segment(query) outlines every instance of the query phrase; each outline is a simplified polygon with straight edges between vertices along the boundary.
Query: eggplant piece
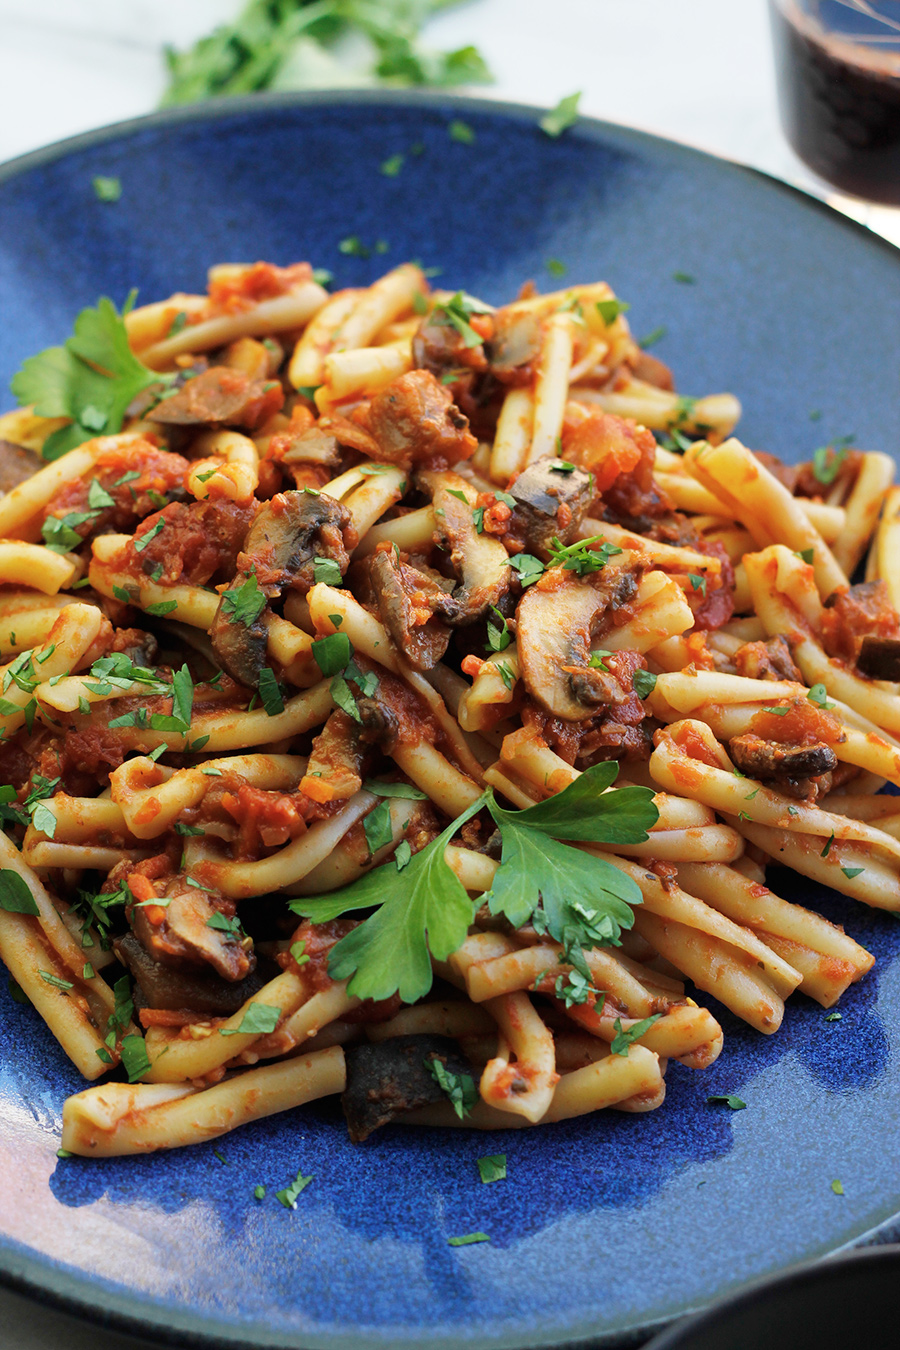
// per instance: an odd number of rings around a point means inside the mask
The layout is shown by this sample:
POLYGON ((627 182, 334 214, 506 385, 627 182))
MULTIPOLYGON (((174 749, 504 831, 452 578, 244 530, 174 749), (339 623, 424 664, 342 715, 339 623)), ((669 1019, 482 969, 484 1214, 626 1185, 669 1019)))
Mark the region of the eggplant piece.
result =
POLYGON ((528 465, 512 484, 509 491, 516 501, 513 532, 519 534, 516 525, 520 525, 526 550, 546 559, 556 537, 564 546, 574 542, 579 528, 596 494, 593 475, 581 469, 575 468, 558 458, 545 456, 528 465))
POLYGON ((523 594, 517 609, 517 650, 523 679, 530 696, 555 717, 575 722, 595 714, 598 706, 619 704, 627 697, 613 675, 589 666, 591 644, 606 614, 611 609, 619 610, 636 595, 638 581, 632 573, 608 564, 602 571, 580 579, 574 572, 555 567, 523 594))
POLYGON ((130 933, 114 941, 114 950, 117 957, 127 968, 136 982, 140 1005, 152 1009, 185 1010, 212 1016, 230 1017, 266 983, 268 977, 255 970, 240 981, 231 982, 212 972, 176 969, 153 958, 134 934, 130 933))
POLYGON ((256 688, 266 658, 268 605, 248 624, 235 614, 229 598, 253 577, 269 601, 290 588, 305 594, 314 583, 314 566, 316 557, 331 559, 344 574, 349 563, 344 534, 353 524, 344 506, 326 494, 290 490, 262 504, 253 521, 237 561, 238 572, 220 600, 209 634, 216 657, 226 672, 245 687, 256 688))
POLYGON ((431 670, 443 656, 449 643, 451 629, 434 614, 447 604, 447 592, 432 578, 408 564, 400 562, 392 549, 378 549, 368 560, 370 590, 382 620, 394 641, 414 668, 421 671, 431 670))
POLYGON ((857 666, 861 673, 875 679, 895 682, 900 681, 900 639, 880 637, 869 635, 863 638, 857 666))
POLYGON ((431 494, 435 513, 435 540, 441 548, 449 552, 451 564, 460 584, 451 597, 441 603, 441 616, 452 626, 466 626, 484 618, 492 607, 497 606, 509 591, 512 580, 512 570, 505 547, 496 536, 477 532, 474 516, 477 494, 472 485, 456 474, 427 472, 419 475, 422 486, 431 494))
POLYGON ((45 466, 45 462, 37 452, 0 438, 0 493, 7 493, 45 466))
POLYGON ((351 1142, 363 1142, 373 1132, 394 1119, 420 1107, 446 1100, 446 1096, 428 1067, 429 1061, 440 1060, 450 1073, 471 1075, 471 1065, 461 1054, 456 1042, 445 1037, 427 1034, 417 1034, 393 1038, 379 1043, 364 1044, 346 1049, 347 1085, 341 1099, 351 1142))
POLYGON ((835 751, 823 741, 799 747, 766 740, 747 732, 728 741, 729 756, 739 770, 751 777, 769 779, 806 779, 832 772, 837 768, 838 760, 835 751))

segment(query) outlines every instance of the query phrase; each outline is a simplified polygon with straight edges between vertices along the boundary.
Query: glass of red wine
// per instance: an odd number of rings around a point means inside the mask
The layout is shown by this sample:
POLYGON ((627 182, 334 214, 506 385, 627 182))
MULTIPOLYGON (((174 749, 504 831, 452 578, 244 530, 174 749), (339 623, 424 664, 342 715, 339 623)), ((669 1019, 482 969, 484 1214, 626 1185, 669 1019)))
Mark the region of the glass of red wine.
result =
POLYGON ((810 169, 841 191, 874 202, 900 206, 900 0, 769 0, 782 124, 791 146, 810 169))

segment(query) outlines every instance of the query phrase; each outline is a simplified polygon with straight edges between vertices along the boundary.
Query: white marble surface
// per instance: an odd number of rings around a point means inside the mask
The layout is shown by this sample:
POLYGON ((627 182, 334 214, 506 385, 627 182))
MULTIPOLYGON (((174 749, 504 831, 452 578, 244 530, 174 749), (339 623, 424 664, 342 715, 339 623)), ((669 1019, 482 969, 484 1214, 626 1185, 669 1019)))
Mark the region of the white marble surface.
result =
MULTIPOLYGON (((496 76, 496 84, 477 91, 492 97, 549 105, 580 88, 584 113, 645 128, 755 166, 823 196, 827 192, 789 151, 778 126, 765 0, 473 0, 439 17, 428 29, 429 42, 446 49, 476 41, 496 76)), ((239 8, 236 0, 0 0, 0 162, 87 129, 143 114, 154 108, 164 87, 162 44, 185 45, 239 8)), ((8 1350, 137 1350, 138 1342, 82 1325, 0 1290, 0 1343, 8 1350)), ((834 203, 900 243, 900 214, 843 199, 834 203)))

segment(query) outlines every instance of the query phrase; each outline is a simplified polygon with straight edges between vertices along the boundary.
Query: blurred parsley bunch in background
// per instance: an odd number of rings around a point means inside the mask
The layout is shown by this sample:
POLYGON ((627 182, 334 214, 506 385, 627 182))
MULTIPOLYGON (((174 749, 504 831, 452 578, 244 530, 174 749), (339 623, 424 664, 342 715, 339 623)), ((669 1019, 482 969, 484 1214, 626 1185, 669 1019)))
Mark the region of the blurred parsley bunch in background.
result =
POLYGON ((434 52, 419 42, 420 31, 430 16, 457 3, 461 0, 248 0, 233 23, 221 25, 186 51, 166 50, 170 81, 162 100, 162 107, 221 96, 243 94, 265 89, 282 89, 389 86, 448 86, 492 80, 491 74, 476 47, 469 45, 452 52, 434 52))

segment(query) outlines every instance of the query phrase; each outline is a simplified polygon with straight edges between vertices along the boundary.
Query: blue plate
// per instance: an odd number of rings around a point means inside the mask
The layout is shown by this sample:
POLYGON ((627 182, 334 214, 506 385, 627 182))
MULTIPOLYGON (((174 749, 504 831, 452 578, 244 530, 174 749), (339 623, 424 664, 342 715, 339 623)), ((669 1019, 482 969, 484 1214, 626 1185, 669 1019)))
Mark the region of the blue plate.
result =
MULTIPOLYGON (((537 1130, 498 1135, 387 1129, 364 1146, 350 1146, 335 1109, 322 1104, 251 1126, 212 1145, 144 1158, 104 1161, 56 1160, 63 1098, 83 1085, 31 1009, 0 1000, 0 1262, 11 1284, 124 1327, 180 1343, 291 1347, 520 1347, 587 1341, 624 1346, 648 1328, 770 1272, 856 1241, 900 1212, 900 960, 898 922, 784 876, 781 893, 816 903, 877 955, 875 971, 842 1001, 842 1021, 828 1022, 819 1006, 795 996, 778 1036, 764 1039, 716 1007, 727 1036, 721 1061, 702 1075, 672 1064, 665 1107, 647 1116, 605 1114, 537 1130), (509 1179, 482 1186, 474 1160, 506 1150, 509 1179), (291 1213, 273 1195, 301 1169, 315 1178, 291 1213), (491 1242, 453 1249, 446 1239, 480 1229, 491 1242), (720 1093, 739 1093, 746 1111, 706 1104, 720 1093)), ((684 393, 734 390, 745 403, 744 439, 795 460, 830 438, 854 432, 859 445, 896 451, 900 440, 895 357, 900 325, 900 264, 891 247, 789 187, 648 135, 585 120, 557 141, 539 131, 534 110, 429 96, 345 95, 242 100, 145 119, 32 155, 0 171, 0 375, 4 384, 25 355, 67 336, 78 307, 138 287, 143 301, 201 287, 210 262, 235 259, 310 260, 359 285, 406 257, 443 268, 441 283, 503 301, 528 277, 549 285, 548 258, 564 261, 570 282, 607 278, 628 301, 637 334, 666 326, 656 351, 674 365, 684 393), (92 176, 119 176, 124 192, 116 204, 95 199, 92 176), (343 255, 338 242, 350 235, 387 249, 367 259, 343 255), (398 151, 408 156, 396 179, 379 173, 379 163, 398 151), (473 145, 447 135, 454 116, 472 125, 473 145)))

